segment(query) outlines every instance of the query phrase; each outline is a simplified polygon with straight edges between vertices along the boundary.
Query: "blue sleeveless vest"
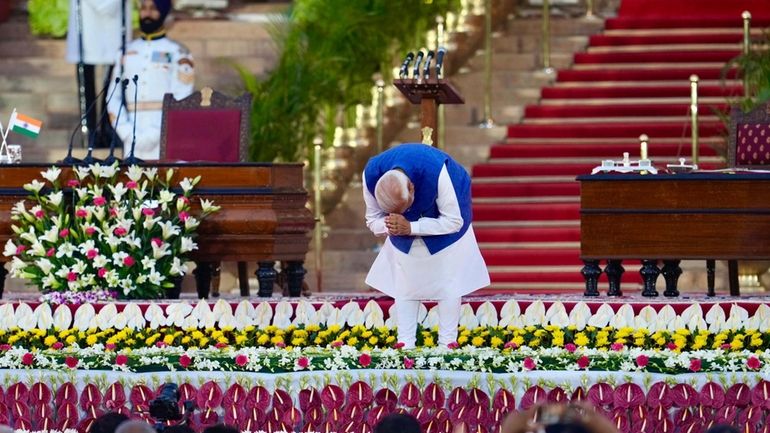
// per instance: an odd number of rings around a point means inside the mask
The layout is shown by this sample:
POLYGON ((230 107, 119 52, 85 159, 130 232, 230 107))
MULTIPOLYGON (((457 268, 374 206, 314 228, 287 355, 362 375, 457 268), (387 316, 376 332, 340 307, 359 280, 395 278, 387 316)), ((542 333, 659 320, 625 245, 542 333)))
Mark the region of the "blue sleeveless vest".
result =
MULTIPOLYGON (((470 177, 464 168, 443 151, 421 143, 415 144, 403 144, 388 150, 370 159, 366 166, 364 173, 367 187, 372 195, 378 181, 385 172, 394 169, 400 169, 407 175, 414 185, 414 201, 411 207, 404 213, 404 217, 411 222, 423 217, 435 218, 440 215, 436 202, 438 191, 438 180, 442 167, 446 166, 455 191, 464 225, 458 232, 444 235, 423 236, 422 238, 431 254, 437 253, 462 237, 470 225, 472 217, 470 177)), ((395 247, 404 253, 408 253, 415 236, 389 236, 390 240, 395 247)))

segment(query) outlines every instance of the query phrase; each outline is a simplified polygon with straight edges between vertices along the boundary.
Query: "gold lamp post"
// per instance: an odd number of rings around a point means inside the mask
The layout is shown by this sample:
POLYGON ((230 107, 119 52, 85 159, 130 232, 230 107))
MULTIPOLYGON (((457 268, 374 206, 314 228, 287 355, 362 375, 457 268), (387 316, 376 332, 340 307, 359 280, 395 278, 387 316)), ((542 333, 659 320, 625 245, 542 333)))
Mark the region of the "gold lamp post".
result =
POLYGON ((691 92, 691 105, 690 105, 691 121, 692 157, 692 164, 697 166, 699 157, 698 140, 699 133, 698 118, 698 84, 699 76, 694 74, 690 76, 691 92))

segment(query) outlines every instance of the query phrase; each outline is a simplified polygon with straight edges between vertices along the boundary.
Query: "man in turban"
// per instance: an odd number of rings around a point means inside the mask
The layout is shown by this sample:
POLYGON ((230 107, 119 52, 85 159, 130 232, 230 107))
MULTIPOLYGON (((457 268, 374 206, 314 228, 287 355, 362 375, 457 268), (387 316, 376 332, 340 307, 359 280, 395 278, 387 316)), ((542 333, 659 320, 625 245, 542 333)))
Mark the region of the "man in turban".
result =
POLYGON ((490 284, 488 272, 478 247, 472 227, 471 184, 466 170, 446 153, 425 144, 404 144, 388 150, 370 159, 365 168, 363 176, 367 226, 377 236, 388 236, 366 279, 367 284, 395 299, 399 342, 406 348, 414 348, 419 310, 422 300, 438 300, 439 346, 447 347, 456 341, 462 296, 490 284))
POLYGON ((123 143, 125 158, 130 155, 133 140, 136 140, 134 156, 147 160, 158 160, 160 152, 160 136, 162 113, 162 103, 165 93, 171 93, 177 100, 188 96, 193 92, 194 80, 194 66, 193 59, 187 48, 179 43, 168 38, 166 32, 165 21, 172 8, 171 0, 142 0, 139 12, 141 35, 127 46, 125 55, 119 57, 114 69, 112 87, 116 77, 131 79, 125 92, 118 91, 109 104, 110 119, 123 143), (120 104, 125 104, 118 120, 117 118, 120 104), (139 76, 136 85, 132 80, 134 76, 139 76), (136 104, 133 103, 136 91, 136 104), (136 126, 134 135, 134 121, 136 126))

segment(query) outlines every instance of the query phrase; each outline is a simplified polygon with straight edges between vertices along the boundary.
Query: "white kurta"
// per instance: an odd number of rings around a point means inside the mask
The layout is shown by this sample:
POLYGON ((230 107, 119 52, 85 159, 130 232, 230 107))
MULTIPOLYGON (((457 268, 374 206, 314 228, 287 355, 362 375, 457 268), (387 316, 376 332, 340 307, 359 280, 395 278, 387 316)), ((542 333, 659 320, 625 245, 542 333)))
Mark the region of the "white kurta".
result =
MULTIPOLYGON (((84 64, 93 65, 113 65, 115 58, 115 53, 122 48, 121 37, 121 0, 81 0, 83 55, 84 64)), ((70 63, 78 63, 80 59, 80 54, 78 30, 77 0, 70 0, 70 5, 68 23, 67 45, 66 60, 70 63)), ((126 43, 130 42, 132 29, 131 20, 133 5, 132 0, 125 0, 126 20, 126 43)))
MULTIPOLYGON (((399 250, 387 239, 374 262, 365 280, 368 285, 396 299, 427 300, 436 300, 460 297, 491 284, 486 265, 480 251, 471 225, 463 236, 457 241, 432 256, 420 236, 455 233, 462 227, 463 223, 457 198, 447 168, 443 167, 438 180, 438 195, 436 201, 439 212, 439 218, 421 218, 417 221, 411 222, 411 233, 416 236, 407 255, 399 250)), ((367 208, 366 215, 367 226, 375 235, 382 236, 388 235, 384 220, 388 214, 383 211, 367 187, 364 175, 363 193, 367 208)))

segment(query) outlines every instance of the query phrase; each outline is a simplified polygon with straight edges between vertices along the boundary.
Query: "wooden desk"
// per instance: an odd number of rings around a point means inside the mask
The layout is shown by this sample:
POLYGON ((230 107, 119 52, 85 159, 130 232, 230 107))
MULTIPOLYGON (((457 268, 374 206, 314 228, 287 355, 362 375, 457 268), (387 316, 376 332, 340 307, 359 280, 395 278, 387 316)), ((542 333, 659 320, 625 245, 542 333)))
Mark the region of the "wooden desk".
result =
MULTIPOLYGON (((159 169, 160 176, 170 167, 176 171, 175 180, 203 176, 201 181, 196 187, 194 196, 211 200, 222 209, 203 221, 198 229, 198 248, 190 257, 201 265, 196 275, 199 296, 207 298, 211 277, 211 270, 207 263, 223 261, 258 261, 259 296, 271 296, 277 274, 274 268, 275 261, 286 261, 286 273, 290 294, 296 296, 300 294, 305 272, 303 265, 314 223, 310 210, 306 207, 307 193, 303 185, 303 164, 236 163, 232 164, 198 163, 181 164, 151 164, 159 169)), ((10 213, 12 206, 29 195, 21 186, 36 178, 42 180, 40 172, 49 168, 51 164, 0 165, 0 244, 4 245, 12 235, 10 213)), ((73 175, 69 167, 62 166, 61 179, 67 179, 73 175)), ((6 270, 0 266, 0 296, 3 288, 6 270)), ((0 256, 0 261, 7 261, 8 257, 0 256)), ((193 204, 200 204, 195 198, 193 204)))
POLYGON ((601 271, 599 260, 607 260, 606 272, 610 285, 608 295, 621 295, 620 280, 624 270, 621 265, 623 259, 642 259, 642 266, 640 272, 644 280, 643 296, 657 296, 655 281, 661 272, 666 282, 665 296, 678 296, 677 281, 682 271, 679 265, 681 259, 703 259, 707 261, 709 295, 714 295, 714 263, 716 259, 728 260, 730 293, 739 296, 737 260, 770 260, 770 174, 715 174, 695 173, 649 175, 627 174, 605 174, 578 176, 581 186, 581 258, 585 264, 582 272, 586 280, 586 296, 598 296, 597 281, 601 271), (662 269, 658 267, 658 259, 663 261, 662 269))

